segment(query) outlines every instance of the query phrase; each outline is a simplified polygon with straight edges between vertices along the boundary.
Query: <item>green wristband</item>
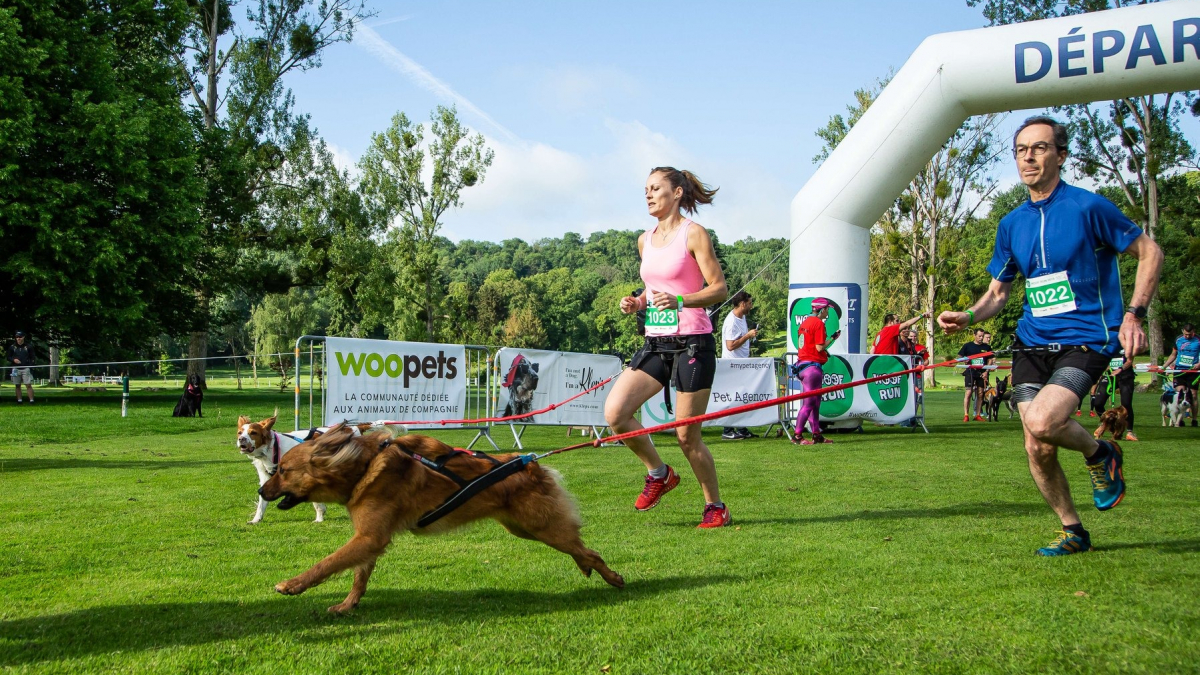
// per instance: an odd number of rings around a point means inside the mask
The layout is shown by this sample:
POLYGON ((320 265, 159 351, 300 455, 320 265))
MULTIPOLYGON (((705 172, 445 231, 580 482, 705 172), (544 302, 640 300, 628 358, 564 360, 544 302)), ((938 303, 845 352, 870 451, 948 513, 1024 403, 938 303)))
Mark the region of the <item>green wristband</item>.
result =
POLYGON ((684 300, 682 295, 678 295, 676 296, 678 305, 677 306, 678 309, 683 309, 684 307, 684 300))
POLYGON ((968 326, 972 326, 975 322, 975 318, 973 310, 969 309, 965 311, 969 317, 968 326))

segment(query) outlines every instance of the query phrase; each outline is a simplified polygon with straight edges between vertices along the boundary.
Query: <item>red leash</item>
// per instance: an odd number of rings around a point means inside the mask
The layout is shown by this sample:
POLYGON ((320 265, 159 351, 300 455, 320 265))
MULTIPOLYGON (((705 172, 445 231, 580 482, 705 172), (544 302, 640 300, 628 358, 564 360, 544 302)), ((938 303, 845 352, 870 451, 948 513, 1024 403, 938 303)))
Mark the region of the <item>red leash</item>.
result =
MULTIPOLYGON (((860 380, 822 388, 769 400, 751 403, 720 411, 701 415, 638 430, 609 436, 551 451, 537 456, 537 459, 585 447, 599 447, 603 443, 617 442, 629 438, 696 424, 710 420, 778 405, 797 400, 823 395, 828 393, 935 368, 946 367, 959 363, 964 359, 957 358, 936 364, 925 365, 860 380)), ((974 358, 990 356, 995 352, 974 355, 974 358)))
POLYGON ((408 421, 404 422, 394 421, 385 421, 383 425, 436 425, 461 424, 500 423, 525 419, 551 411, 587 394, 602 388, 618 376, 614 375, 587 389, 560 402, 552 404, 542 409, 523 414, 500 417, 469 419, 427 421, 408 421))

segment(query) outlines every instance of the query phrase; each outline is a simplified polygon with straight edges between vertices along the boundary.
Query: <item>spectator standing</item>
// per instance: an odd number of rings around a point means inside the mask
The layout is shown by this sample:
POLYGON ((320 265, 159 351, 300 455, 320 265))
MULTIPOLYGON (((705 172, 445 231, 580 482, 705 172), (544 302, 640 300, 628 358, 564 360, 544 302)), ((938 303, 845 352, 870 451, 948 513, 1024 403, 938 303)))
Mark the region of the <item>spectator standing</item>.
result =
MULTIPOLYGON (((823 365, 828 359, 828 348, 840 334, 840 330, 827 337, 825 323, 831 302, 825 298, 815 298, 812 303, 812 314, 803 320, 798 328, 799 340, 797 360, 791 369, 793 377, 799 379, 804 392, 820 389, 823 378, 823 365)), ((820 397, 813 396, 802 399, 801 407, 797 414, 794 442, 799 445, 829 444, 833 442, 821 434, 819 415, 820 397), (805 439, 803 435, 806 422, 812 435, 812 439, 805 439)))
POLYGON ((1191 372, 1179 373, 1175 374, 1174 381, 1176 385, 1183 385, 1187 390, 1193 408, 1191 426, 1198 426, 1195 408, 1197 401, 1197 389, 1200 372, 1195 372, 1200 366, 1200 337, 1196 333, 1193 324, 1187 323, 1182 328, 1182 335, 1177 338, 1173 349, 1166 362, 1165 369, 1174 368, 1191 372))
POLYGON ((872 351, 873 354, 899 354, 899 338, 900 332, 905 330, 927 316, 929 314, 922 314, 902 323, 898 320, 898 315, 889 313, 884 317, 884 325, 876 336, 872 351))
POLYGON ((987 420, 980 415, 985 380, 983 367, 987 358, 977 356, 990 351, 984 345, 985 330, 976 328, 973 341, 963 345, 958 353, 958 357, 969 359, 964 374, 964 423, 971 421, 971 401, 974 396, 974 421, 983 422, 987 420))
POLYGON ((16 331, 14 344, 9 345, 6 351, 6 364, 13 367, 10 375, 16 390, 16 403, 22 404, 21 384, 25 385, 30 405, 35 402, 32 386, 32 375, 30 367, 36 364, 36 358, 32 345, 28 343, 26 334, 22 331, 16 331))
MULTIPOLYGON (((753 307, 753 297, 742 289, 734 295, 731 301, 732 309, 725 318, 722 329, 723 349, 722 358, 750 358, 750 343, 757 335, 757 329, 748 328, 747 314, 753 307)), ((722 439, 738 440, 755 437, 747 427, 723 427, 722 439)))

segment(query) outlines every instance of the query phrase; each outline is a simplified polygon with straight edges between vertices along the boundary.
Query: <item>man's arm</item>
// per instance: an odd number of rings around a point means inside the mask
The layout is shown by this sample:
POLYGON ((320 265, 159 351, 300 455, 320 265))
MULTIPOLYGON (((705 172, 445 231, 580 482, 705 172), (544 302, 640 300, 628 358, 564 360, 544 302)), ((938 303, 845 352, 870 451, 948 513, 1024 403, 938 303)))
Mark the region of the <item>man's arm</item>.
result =
POLYGON ((966 312, 955 312, 949 311, 941 313, 938 317, 938 323, 948 335, 963 330, 974 323, 979 323, 995 316, 1001 311, 1008 300, 1013 282, 1002 282, 993 278, 986 292, 972 307, 969 311, 973 312, 974 321, 971 320, 971 315, 966 312))
POLYGON ((1177 348, 1173 347, 1172 351, 1168 357, 1164 365, 1164 369, 1170 369, 1174 364, 1177 357, 1177 348))
MULTIPOLYGON (((1163 258, 1162 250, 1147 234, 1143 233, 1123 252, 1130 254, 1138 260, 1137 272, 1133 293, 1130 300, 1130 305, 1135 306, 1148 307, 1158 285, 1163 258)), ((1127 355, 1131 358, 1145 349, 1148 343, 1140 320, 1131 313, 1126 312, 1119 332, 1119 340, 1127 355)))
POLYGON ((915 324, 919 321, 928 316, 928 313, 923 313, 907 321, 900 324, 900 330, 902 331, 906 330, 910 327, 915 324))

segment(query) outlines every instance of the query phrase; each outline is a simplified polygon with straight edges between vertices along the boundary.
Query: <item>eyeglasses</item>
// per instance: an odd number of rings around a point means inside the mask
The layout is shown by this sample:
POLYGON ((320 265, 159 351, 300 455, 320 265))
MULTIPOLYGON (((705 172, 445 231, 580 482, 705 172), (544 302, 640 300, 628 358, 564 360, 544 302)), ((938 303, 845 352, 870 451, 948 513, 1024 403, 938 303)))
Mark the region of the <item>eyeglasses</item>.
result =
POLYGON ((1045 155, 1052 147, 1058 148, 1050 143, 1043 142, 1039 142, 1028 146, 1022 145, 1018 145, 1013 148, 1014 157, 1019 158, 1027 154, 1031 154, 1036 157, 1045 155))

